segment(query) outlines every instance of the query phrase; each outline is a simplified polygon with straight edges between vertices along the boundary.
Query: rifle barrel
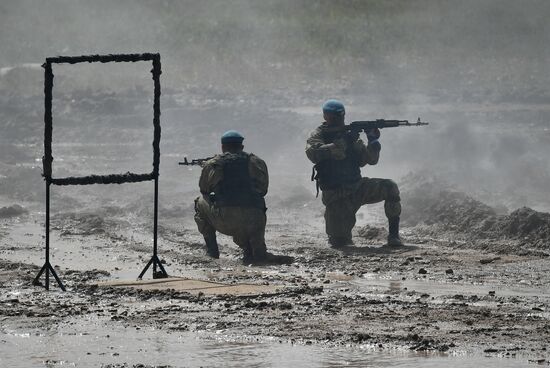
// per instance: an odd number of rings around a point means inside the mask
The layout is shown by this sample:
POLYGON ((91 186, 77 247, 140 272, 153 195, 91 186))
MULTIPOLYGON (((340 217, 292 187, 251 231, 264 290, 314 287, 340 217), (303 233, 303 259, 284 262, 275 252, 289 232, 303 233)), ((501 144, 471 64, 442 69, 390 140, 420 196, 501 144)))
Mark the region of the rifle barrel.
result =
POLYGON ((411 123, 407 121, 403 122, 399 122, 399 125, 402 126, 418 126, 429 125, 429 123, 428 122, 424 122, 418 121, 415 123, 411 123))
POLYGON ((189 160, 188 162, 187 157, 184 157, 184 161, 182 162, 178 162, 179 165, 190 165, 189 160))

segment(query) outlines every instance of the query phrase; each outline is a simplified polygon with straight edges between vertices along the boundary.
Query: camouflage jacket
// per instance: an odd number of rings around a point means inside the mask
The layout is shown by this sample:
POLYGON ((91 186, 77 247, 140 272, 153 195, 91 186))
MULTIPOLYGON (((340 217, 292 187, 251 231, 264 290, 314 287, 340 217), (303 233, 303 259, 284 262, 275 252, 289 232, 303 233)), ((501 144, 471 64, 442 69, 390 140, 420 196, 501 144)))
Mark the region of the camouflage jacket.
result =
MULTIPOLYGON (((315 129, 307 140, 305 153, 312 163, 316 164, 322 161, 331 159, 340 160, 344 158, 349 144, 343 136, 338 137, 331 142, 327 143, 324 138, 324 132, 327 128, 326 122, 315 129)), ((359 159, 359 165, 362 167, 368 164, 373 165, 377 164, 379 157, 380 147, 380 143, 365 145, 361 139, 356 140, 353 144, 352 148, 359 159)))
MULTIPOLYGON (((223 169, 221 162, 224 154, 217 155, 204 163, 199 182, 199 187, 202 194, 207 195, 215 190, 218 185, 223 179, 223 169)), ((250 156, 249 163, 249 173, 254 191, 261 195, 262 197, 266 195, 268 190, 269 180, 267 167, 264 161, 252 153, 244 153, 250 156)))

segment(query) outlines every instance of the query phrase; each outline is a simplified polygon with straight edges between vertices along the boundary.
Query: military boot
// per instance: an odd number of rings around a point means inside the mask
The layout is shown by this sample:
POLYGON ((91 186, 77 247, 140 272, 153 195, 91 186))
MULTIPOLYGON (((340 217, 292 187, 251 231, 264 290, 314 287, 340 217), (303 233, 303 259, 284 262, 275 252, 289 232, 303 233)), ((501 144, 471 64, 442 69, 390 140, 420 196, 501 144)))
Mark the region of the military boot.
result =
POLYGON ((211 257, 217 259, 219 258, 219 250, 217 242, 215 237, 204 236, 205 241, 207 250, 207 254, 211 257))
POLYGON ((341 248, 347 245, 352 245, 354 244, 352 239, 351 236, 347 237, 341 237, 329 236, 328 241, 332 248, 341 248))
POLYGON ((249 246, 251 245, 247 245, 244 249, 243 247, 243 258, 242 260, 244 264, 248 264, 253 263, 254 259, 254 255, 251 247, 249 246))
POLYGON ((254 248, 248 244, 243 250, 243 263, 246 264, 255 264, 264 262, 267 259, 268 253, 266 250, 266 247, 254 248))
POLYGON ((263 261, 267 259, 269 257, 270 253, 268 253, 265 247, 259 247, 261 248, 256 248, 252 249, 252 252, 254 261, 263 261))
POLYGON ((290 256, 282 255, 277 255, 269 252, 265 251, 257 254, 256 253, 252 263, 256 265, 265 265, 290 264, 294 262, 294 258, 290 256))
POLYGON ((401 239, 399 235, 399 225, 400 219, 399 217, 396 217, 388 219, 389 223, 389 234, 387 240, 387 245, 390 246, 403 246, 402 240, 401 239))

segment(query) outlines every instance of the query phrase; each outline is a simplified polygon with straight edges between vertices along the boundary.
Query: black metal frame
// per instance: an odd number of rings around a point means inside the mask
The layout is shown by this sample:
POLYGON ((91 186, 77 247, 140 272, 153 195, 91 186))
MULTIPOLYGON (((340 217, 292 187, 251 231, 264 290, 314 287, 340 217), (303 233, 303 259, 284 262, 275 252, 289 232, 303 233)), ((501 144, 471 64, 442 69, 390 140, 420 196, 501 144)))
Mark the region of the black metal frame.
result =
POLYGON ((153 278, 163 278, 168 276, 157 254, 158 216, 158 185, 160 158, 160 139, 161 135, 160 118, 160 76, 161 72, 160 54, 144 53, 146 54, 122 54, 75 56, 63 56, 48 58, 42 66, 45 70, 44 92, 45 96, 45 111, 44 118, 45 128, 44 139, 43 174, 46 184, 45 263, 33 281, 33 285, 40 285, 40 277, 45 271, 45 288, 49 291, 49 273, 53 275, 61 289, 65 292, 65 287, 51 265, 49 256, 50 244, 49 240, 50 218, 50 184, 59 185, 117 184, 154 180, 154 229, 153 252, 152 257, 138 277, 140 280, 152 264, 153 266, 153 278), (73 64, 85 62, 99 62, 103 63, 112 62, 136 62, 138 61, 152 61, 153 68, 151 71, 154 84, 153 120, 154 131, 153 148, 153 172, 144 174, 137 174, 133 173, 106 175, 93 175, 80 177, 52 178, 52 134, 53 130, 52 117, 52 104, 53 76, 52 64, 73 64))

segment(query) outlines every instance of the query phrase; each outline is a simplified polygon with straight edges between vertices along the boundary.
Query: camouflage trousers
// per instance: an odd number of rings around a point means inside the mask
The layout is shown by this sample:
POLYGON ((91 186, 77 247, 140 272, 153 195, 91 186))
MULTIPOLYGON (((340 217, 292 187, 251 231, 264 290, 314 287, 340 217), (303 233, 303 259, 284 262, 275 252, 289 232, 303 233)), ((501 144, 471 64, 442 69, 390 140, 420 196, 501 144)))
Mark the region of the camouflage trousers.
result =
POLYGON ((265 256, 266 252, 266 247, 264 238, 266 223, 266 215, 264 210, 258 208, 244 207, 218 207, 209 201, 202 197, 195 198, 195 214, 194 218, 199 231, 205 238, 216 239, 216 231, 233 237, 233 241, 247 254, 256 258, 265 256))
POLYGON ((401 212, 400 196, 399 190, 396 183, 389 179, 371 178, 362 178, 359 182, 339 188, 335 190, 324 190, 322 194, 322 200, 325 207, 325 218, 326 232, 329 238, 342 238, 351 240, 352 235, 351 232, 356 222, 356 214, 362 205, 376 203, 384 201, 385 214, 389 218, 399 217, 401 212))

